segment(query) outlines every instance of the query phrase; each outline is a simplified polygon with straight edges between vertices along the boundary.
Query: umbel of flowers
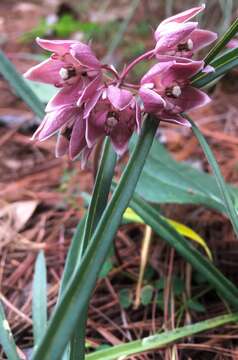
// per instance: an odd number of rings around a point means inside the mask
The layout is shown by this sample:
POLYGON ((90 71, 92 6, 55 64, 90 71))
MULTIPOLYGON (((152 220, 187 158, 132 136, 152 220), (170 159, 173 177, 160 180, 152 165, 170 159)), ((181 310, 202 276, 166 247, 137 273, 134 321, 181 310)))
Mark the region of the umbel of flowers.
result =
POLYGON ((199 6, 183 12, 164 20, 157 28, 154 34, 155 42, 155 47, 137 58, 119 73, 110 65, 101 63, 93 52, 90 46, 77 41, 65 40, 46 40, 37 38, 37 43, 44 49, 52 52, 51 57, 45 61, 27 71, 25 77, 31 80, 51 84, 60 89, 58 93, 51 99, 46 107, 46 116, 32 138, 42 141, 57 133, 56 156, 61 156, 67 153, 71 159, 75 159, 80 153, 83 166, 85 164, 89 155, 97 141, 105 136, 109 136, 113 146, 118 155, 122 155, 127 149, 129 140, 134 131, 140 131, 143 114, 152 113, 160 120, 190 126, 181 113, 203 105, 211 100, 207 94, 191 86, 190 81, 191 77, 200 71, 207 71, 203 61, 197 61, 193 60, 194 53, 216 40, 217 35, 213 32, 198 28, 198 23, 189 20, 203 10, 205 6, 199 6), (155 63, 137 84, 126 83, 126 77, 135 65, 148 59, 154 59, 155 63))

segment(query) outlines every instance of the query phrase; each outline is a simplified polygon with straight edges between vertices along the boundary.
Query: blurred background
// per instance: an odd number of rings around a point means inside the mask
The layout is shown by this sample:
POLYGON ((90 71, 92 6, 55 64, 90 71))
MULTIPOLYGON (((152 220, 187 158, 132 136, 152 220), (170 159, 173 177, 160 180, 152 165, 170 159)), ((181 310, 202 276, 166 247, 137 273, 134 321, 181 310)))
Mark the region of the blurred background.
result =
MULTIPOLYGON (((18 344, 22 348, 29 349, 32 343, 31 322, 31 289, 33 269, 37 252, 42 249, 46 252, 48 271, 48 286, 49 310, 55 303, 66 254, 76 224, 88 205, 98 160, 99 148, 94 153, 86 170, 81 170, 79 161, 71 162, 66 157, 57 160, 54 156, 55 137, 36 145, 29 140, 40 121, 19 98, 0 74, 0 251, 0 285, 1 297, 18 344)), ((91 43, 97 55, 120 69, 135 57, 154 46, 153 32, 163 19, 191 7, 206 3, 206 9, 199 17, 200 27, 223 33, 238 14, 238 0, 210 0, 200 2, 196 0, 130 0, 112 1, 108 0, 94 1, 58 0, 26 1, 0 0, 0 47, 21 73, 43 60, 49 55, 35 44, 35 37, 65 39, 75 39, 91 43)), ((140 252, 144 229, 142 225, 129 224, 119 228, 114 251, 106 262, 90 307, 90 319, 88 323, 88 338, 90 346, 97 348, 104 344, 114 345, 120 343, 121 339, 133 339, 150 334, 162 324, 164 318, 163 291, 166 286, 169 262, 173 253, 160 241, 153 243, 153 255, 149 260, 145 275, 145 284, 151 286, 151 280, 158 276, 164 280, 164 285, 153 286, 152 293, 157 295, 157 311, 153 301, 144 301, 137 311, 133 307, 134 290, 140 264, 140 252), (122 327, 123 332, 118 331, 118 324, 122 327)), ((238 186, 238 102, 238 71, 233 70, 208 90, 214 102, 191 113, 212 147, 226 180, 238 186)), ((162 205, 165 215, 188 225, 203 237, 212 251, 216 263, 224 273, 237 283, 237 261, 238 247, 229 221, 221 214, 201 206, 162 205)), ((160 139, 176 160, 185 162, 195 168, 209 173, 210 169, 196 140, 189 129, 163 124, 160 131, 160 139)), ((210 339, 202 338, 199 344, 191 344, 190 349, 184 348, 184 358, 205 359, 224 359, 238 356, 230 334, 237 336, 237 327, 228 327, 222 332, 227 334, 226 340, 211 333, 210 339), (212 349, 217 344, 218 350, 210 356, 204 348, 212 349)), ((214 316, 224 312, 225 307, 214 293, 209 293, 209 285, 204 296, 190 309, 194 320, 205 318, 207 313, 214 316)), ((181 301, 185 288, 191 279, 191 268, 179 258, 173 256, 174 287, 176 295, 181 301)), ((46 103, 55 92, 54 87, 28 82, 42 102, 46 103)), ((138 79, 148 68, 148 63, 142 63, 133 69, 132 80, 138 79)), ((170 359, 165 351, 158 354, 148 354, 132 359, 170 359)), ((119 176, 127 159, 126 155, 117 165, 116 171, 119 176)), ((194 286, 202 283, 202 279, 197 279, 194 286)))

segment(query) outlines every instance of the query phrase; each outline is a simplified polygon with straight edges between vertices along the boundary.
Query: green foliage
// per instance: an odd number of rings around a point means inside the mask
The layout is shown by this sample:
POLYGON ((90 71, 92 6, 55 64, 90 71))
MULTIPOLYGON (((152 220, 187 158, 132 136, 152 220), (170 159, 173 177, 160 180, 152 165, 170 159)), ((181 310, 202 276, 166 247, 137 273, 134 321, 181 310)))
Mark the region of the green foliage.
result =
POLYGON ((20 360, 20 359, 17 353, 16 346, 15 341, 14 343, 13 335, 10 328, 9 324, 5 316, 4 310, 2 305, 0 301, 0 345, 1 343, 3 349, 9 360, 20 360))
POLYGON ((149 285, 144 286, 141 290, 141 303, 145 306, 150 304, 152 300, 154 290, 153 286, 149 285))
POLYGON ((131 289, 124 288, 119 291, 119 301, 122 307, 125 309, 129 308, 132 304, 133 300, 133 295, 131 289))
POLYGON ((55 23, 49 24, 46 19, 41 19, 37 27, 33 28, 30 32, 25 33, 23 36, 23 41, 30 41, 34 40, 37 36, 42 37, 50 33, 54 34, 57 37, 61 38, 65 38, 70 37, 71 34, 77 32, 82 32, 85 36, 86 40, 92 37, 97 33, 101 32, 101 27, 95 23, 89 22, 81 22, 77 20, 70 14, 65 14, 58 19, 55 23))

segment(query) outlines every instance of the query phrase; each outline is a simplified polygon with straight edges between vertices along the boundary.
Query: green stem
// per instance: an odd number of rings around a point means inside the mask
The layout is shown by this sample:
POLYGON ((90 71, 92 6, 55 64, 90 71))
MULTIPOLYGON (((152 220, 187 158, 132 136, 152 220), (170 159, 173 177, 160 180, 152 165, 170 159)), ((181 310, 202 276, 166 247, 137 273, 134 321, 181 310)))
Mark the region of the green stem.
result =
POLYGON ((32 360, 58 360, 64 350, 76 327, 83 315, 85 307, 89 299, 96 282, 97 276, 104 262, 109 250, 116 232, 121 222, 122 216, 132 196, 153 141, 158 125, 158 120, 149 116, 144 122, 142 132, 128 164, 114 193, 111 200, 107 206, 96 229, 80 265, 78 265, 68 285, 63 294, 63 297, 49 323, 48 328, 39 346, 33 355, 32 360))
MULTIPOLYGON (((92 197, 87 214, 80 251, 78 257, 78 262, 81 262, 83 256, 86 250, 94 230, 107 204, 109 194, 117 158, 116 154, 111 145, 110 139, 107 137, 104 147, 95 183, 92 197)), ((85 357, 85 343, 86 331, 88 308, 88 303, 84 310, 76 331, 74 333, 70 342, 70 360, 83 360, 85 357)))

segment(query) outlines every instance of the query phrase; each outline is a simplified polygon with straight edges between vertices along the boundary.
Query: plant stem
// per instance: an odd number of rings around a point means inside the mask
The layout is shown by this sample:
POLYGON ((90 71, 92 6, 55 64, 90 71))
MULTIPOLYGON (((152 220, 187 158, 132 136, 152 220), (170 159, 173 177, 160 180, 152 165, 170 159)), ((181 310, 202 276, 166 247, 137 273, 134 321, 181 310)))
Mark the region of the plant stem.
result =
POLYGON ((124 79, 127 75, 132 69, 134 67, 139 63, 147 59, 152 57, 154 54, 154 49, 145 53, 138 57, 127 66, 122 73, 120 77, 120 83, 122 83, 124 79))
POLYGON ((121 222, 122 216, 133 194, 154 138, 158 125, 158 120, 151 116, 145 120, 142 131, 136 146, 111 200, 107 206, 101 218, 83 258, 81 263, 77 267, 65 291, 64 291, 62 300, 59 304, 49 323, 48 328, 39 346, 33 355, 32 360, 58 360, 64 350, 76 327, 83 315, 85 307, 89 300, 91 293, 94 288, 97 276, 104 262, 109 250, 116 232, 121 222))

